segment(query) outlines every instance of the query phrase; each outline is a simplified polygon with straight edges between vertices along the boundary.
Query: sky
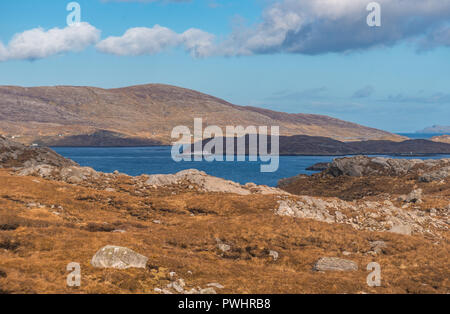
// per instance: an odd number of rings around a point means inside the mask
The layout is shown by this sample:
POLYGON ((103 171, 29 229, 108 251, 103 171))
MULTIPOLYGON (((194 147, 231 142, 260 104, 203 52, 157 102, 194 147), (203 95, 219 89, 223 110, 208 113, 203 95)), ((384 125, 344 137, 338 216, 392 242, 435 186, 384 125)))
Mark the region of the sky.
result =
POLYGON ((378 0, 378 7, 369 6, 370 0, 98 0, 79 0, 68 8, 70 1, 54 0, 0 1, 0 85, 40 86, 73 85, 109 88, 151 83, 164 83, 192 89, 222 98, 234 104, 256 106, 284 112, 322 114, 393 132, 413 132, 432 125, 450 125, 450 0, 378 0))

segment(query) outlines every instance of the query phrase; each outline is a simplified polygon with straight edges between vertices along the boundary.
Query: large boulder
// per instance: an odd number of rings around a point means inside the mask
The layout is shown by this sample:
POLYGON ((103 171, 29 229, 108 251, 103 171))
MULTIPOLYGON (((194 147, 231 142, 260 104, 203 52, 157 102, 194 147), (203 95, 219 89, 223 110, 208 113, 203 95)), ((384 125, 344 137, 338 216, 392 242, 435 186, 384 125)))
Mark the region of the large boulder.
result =
POLYGON ((355 262, 348 260, 335 257, 323 257, 318 260, 314 266, 314 270, 319 271, 354 271, 358 270, 358 266, 355 262))
POLYGON ((148 260, 148 258, 135 252, 132 250, 124 247, 108 245, 99 250, 94 256, 91 261, 91 265, 97 268, 113 268, 117 269, 138 268, 145 268, 148 260))

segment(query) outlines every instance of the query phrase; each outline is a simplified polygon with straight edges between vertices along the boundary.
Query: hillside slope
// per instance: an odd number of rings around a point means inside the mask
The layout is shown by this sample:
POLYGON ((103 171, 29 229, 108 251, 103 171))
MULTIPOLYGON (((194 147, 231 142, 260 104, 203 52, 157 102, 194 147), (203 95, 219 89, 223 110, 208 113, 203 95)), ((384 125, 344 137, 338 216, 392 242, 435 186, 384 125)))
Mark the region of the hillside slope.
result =
MULTIPOLYGON (((131 138, 135 141, 142 139, 151 140, 156 143, 167 144, 171 142, 170 134, 174 126, 183 125, 193 128, 193 118, 203 118, 204 125, 217 125, 223 128, 225 125, 262 126, 280 125, 281 135, 298 135, 323 136, 345 141, 377 139, 400 140, 401 137, 390 133, 321 115, 281 113, 259 108, 237 106, 217 98, 191 90, 167 85, 153 84, 114 89, 105 89, 90 87, 71 87, 67 86, 26 88, 13 86, 0 86, 0 133, 9 136, 14 136, 15 140, 25 143, 39 142, 48 145, 60 142, 70 145, 73 136, 78 145, 82 136, 95 134, 96 141, 101 141, 102 136, 110 140, 118 137, 122 143, 124 138, 131 138)), ((86 146, 91 142, 88 138, 86 146)))

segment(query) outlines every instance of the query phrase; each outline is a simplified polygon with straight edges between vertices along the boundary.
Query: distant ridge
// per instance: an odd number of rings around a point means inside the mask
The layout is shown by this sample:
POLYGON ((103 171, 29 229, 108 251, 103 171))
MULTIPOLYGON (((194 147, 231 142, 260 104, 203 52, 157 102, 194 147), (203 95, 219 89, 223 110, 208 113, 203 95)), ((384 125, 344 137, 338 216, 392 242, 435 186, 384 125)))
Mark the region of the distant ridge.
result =
MULTIPOLYGON (((343 142, 324 137, 315 137, 300 135, 294 136, 281 136, 279 139, 279 154, 282 155, 333 156, 352 155, 391 155, 414 156, 419 156, 441 154, 450 154, 450 143, 446 143, 420 139, 398 142, 382 140, 343 142)), ((250 141, 248 134, 245 139, 246 147, 245 155, 249 155, 249 150, 248 146, 250 141)), ((226 140, 224 137, 222 151, 226 155, 226 140)), ((237 140, 235 138, 233 155, 238 151, 237 146, 237 140)), ((267 140, 269 153, 271 150, 271 139, 269 136, 267 140)), ((195 148, 192 144, 190 152, 195 152, 195 148)), ((203 140, 203 146, 210 141, 211 140, 203 140)))
POLYGON ((434 125, 430 127, 428 127, 422 130, 416 131, 416 133, 429 134, 450 133, 450 126, 434 125))
POLYGON ((131 143, 168 144, 172 143, 171 132, 175 126, 184 125, 193 128, 194 118, 202 117, 205 125, 216 125, 223 128, 228 125, 280 126, 280 133, 285 136, 298 135, 321 136, 343 141, 372 140, 392 140, 397 141, 405 139, 398 135, 325 116, 309 114, 290 114, 258 108, 233 105, 221 99, 188 89, 160 84, 151 84, 113 89, 104 89, 92 87, 59 86, 53 87, 35 87, 29 88, 13 86, 0 86, 0 133, 23 143, 41 143, 47 145, 59 144, 68 146, 72 144, 90 146, 107 141, 109 145, 127 146, 127 139, 132 139, 131 143))

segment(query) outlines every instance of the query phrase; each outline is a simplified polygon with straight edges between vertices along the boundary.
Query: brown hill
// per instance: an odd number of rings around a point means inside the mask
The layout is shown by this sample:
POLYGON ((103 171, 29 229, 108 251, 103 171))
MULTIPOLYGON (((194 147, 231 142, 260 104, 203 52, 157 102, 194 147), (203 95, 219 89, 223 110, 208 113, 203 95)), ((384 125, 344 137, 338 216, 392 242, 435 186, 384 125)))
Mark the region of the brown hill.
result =
POLYGON ((398 135, 321 115, 281 113, 259 108, 237 106, 217 98, 191 90, 167 85, 153 84, 114 89, 105 89, 90 87, 73 87, 67 86, 26 88, 13 86, 0 86, 0 132, 23 143, 41 142, 48 145, 62 143, 66 145, 95 145, 105 134, 108 141, 122 145, 124 138, 131 138, 135 141, 149 140, 153 143, 169 144, 171 140, 170 135, 173 128, 178 125, 185 125, 193 129, 193 118, 202 117, 205 125, 217 125, 221 127, 228 125, 258 126, 265 125, 279 125, 281 134, 287 136, 300 134, 304 135, 328 137, 344 141, 363 140, 402 140, 398 135))

